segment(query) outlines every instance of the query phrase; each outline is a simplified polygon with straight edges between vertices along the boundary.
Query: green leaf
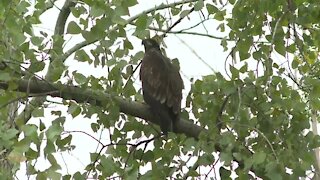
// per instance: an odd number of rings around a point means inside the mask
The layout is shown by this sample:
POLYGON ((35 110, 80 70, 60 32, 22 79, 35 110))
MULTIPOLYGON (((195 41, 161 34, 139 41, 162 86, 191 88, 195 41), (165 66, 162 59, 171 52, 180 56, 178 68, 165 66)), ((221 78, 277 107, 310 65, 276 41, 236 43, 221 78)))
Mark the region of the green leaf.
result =
POLYGON ((20 163, 26 161, 27 159, 22 153, 15 151, 11 151, 7 158, 9 161, 9 162, 16 163, 20 163))
POLYGON ((45 172, 39 172, 36 177, 36 180, 43 180, 48 178, 48 174, 45 172))
POLYGON ((132 50, 133 48, 133 47, 132 43, 128 40, 124 40, 124 47, 125 49, 129 49, 132 50))
POLYGON ((148 151, 144 153, 143 158, 145 162, 150 162, 154 160, 154 152, 149 150, 148 151))
POLYGON ((48 154, 47 158, 49 161, 51 165, 51 167, 49 167, 53 170, 56 170, 61 169, 60 165, 58 164, 55 158, 52 154, 48 154))
POLYGON ((34 37, 30 37, 32 38, 30 39, 33 45, 38 46, 40 46, 43 41, 43 38, 41 37, 32 36, 34 37))
POLYGON ((72 102, 68 108, 68 113, 72 115, 73 118, 77 116, 81 113, 81 109, 78 104, 74 103, 73 104, 72 102))
POLYGON ((215 13, 214 18, 215 19, 219 21, 223 21, 224 19, 224 17, 226 12, 224 9, 223 11, 219 11, 215 13))
POLYGON ((37 127, 35 125, 31 125, 27 124, 25 126, 24 124, 21 128, 21 130, 25 133, 23 134, 27 137, 31 136, 35 134, 37 134, 37 127))
POLYGON ((43 70, 45 66, 45 63, 42 61, 38 61, 36 62, 32 62, 28 69, 28 71, 33 72, 38 72, 43 70))
POLYGON ((63 149, 65 145, 70 144, 72 139, 72 135, 68 135, 68 136, 62 139, 57 139, 56 144, 60 149, 63 149))
POLYGON ((43 131, 46 127, 44 123, 43 123, 41 119, 40 121, 39 124, 40 122, 39 129, 41 131, 43 131))
POLYGON ((127 177, 125 179, 131 180, 135 180, 138 179, 138 168, 134 167, 136 166, 132 166, 128 168, 126 168, 127 177))
POLYGON ((310 98, 315 101, 317 101, 320 96, 320 87, 319 85, 320 81, 316 80, 317 81, 312 81, 311 85, 312 85, 313 88, 311 89, 310 94, 310 98))
POLYGON ((60 78, 62 74, 65 70, 66 68, 64 64, 63 65, 62 61, 58 60, 54 60, 54 62, 53 60, 49 66, 50 70, 49 68, 49 80, 53 82, 54 82, 60 79, 60 78))
POLYGON ((85 8, 84 8, 80 6, 81 7, 71 7, 71 12, 74 17, 79 18, 81 14, 85 14, 86 12, 85 8))
POLYGON ((30 146, 29 148, 31 142, 30 139, 25 138, 17 142, 14 146, 14 151, 18 153, 24 153, 29 150, 30 146))
POLYGON ((47 157, 47 155, 52 153, 56 152, 56 150, 55 146, 52 142, 51 140, 47 140, 46 146, 45 147, 43 151, 44 152, 44 156, 47 157))
POLYGON ((262 55, 260 51, 256 51, 252 53, 253 58, 257 60, 260 60, 262 57, 262 55))
POLYGON ((71 175, 66 175, 62 177, 62 180, 70 180, 71 179, 71 175))
POLYGON ((35 109, 32 111, 32 116, 35 117, 44 117, 44 109, 40 107, 35 109))
POLYGON ((146 14, 142 14, 144 15, 139 16, 136 21, 135 24, 137 28, 137 29, 141 30, 146 29, 149 24, 148 21, 148 15, 146 14))
POLYGON ((320 147, 320 136, 319 135, 315 135, 313 139, 312 137, 312 141, 311 148, 316 148, 320 147))
POLYGON ((74 72, 72 73, 76 82, 80 85, 87 83, 88 81, 87 77, 86 77, 82 74, 80 73, 74 72))
POLYGON ((141 39, 144 39, 150 37, 150 31, 145 29, 141 30, 137 29, 136 30, 133 35, 141 39))
POLYGON ((85 173, 83 174, 79 173, 81 172, 77 172, 73 175, 73 179, 80 180, 86 180, 87 178, 85 173))
POLYGON ((11 35, 12 39, 12 40, 14 43, 19 45, 25 42, 27 38, 26 37, 24 34, 19 33, 15 33, 12 37, 11 35))
POLYGON ((298 67, 301 63, 299 59, 297 57, 293 57, 295 58, 293 59, 291 65, 293 69, 299 68, 298 67))
POLYGON ((112 22, 116 24, 122 25, 123 26, 127 24, 127 21, 121 17, 117 15, 114 15, 112 19, 112 22))
POLYGON ((70 22, 69 23, 67 29, 67 33, 72 34, 80 34, 81 33, 81 29, 76 22, 72 21, 70 22))
POLYGON ((230 70, 232 75, 232 79, 239 78, 239 70, 237 69, 231 65, 229 65, 230 70))
POLYGON ((231 165, 230 164, 233 159, 232 155, 230 153, 226 153, 222 152, 220 158, 221 156, 221 161, 224 161, 224 165, 229 166, 227 165, 231 165))
POLYGON ((227 51, 228 49, 228 45, 227 47, 228 43, 227 41, 224 37, 221 41, 220 45, 223 47, 224 51, 227 51))
POLYGON ((12 78, 9 73, 5 72, 0 72, 0 80, 3 81, 10 81, 12 78))
POLYGON ((16 136, 19 132, 18 130, 14 129, 8 129, 6 132, 5 136, 2 136, 1 139, 5 140, 9 140, 15 138, 16 136))
POLYGON ((102 156, 101 159, 101 164, 105 169, 109 169, 108 170, 106 173, 107 176, 109 176, 113 174, 113 173, 116 169, 114 162, 114 161, 111 156, 107 157, 107 158, 104 156, 102 156))
POLYGON ((105 10, 100 8, 97 6, 91 6, 90 11, 90 15, 94 17, 98 17, 102 16, 105 12, 105 10))
POLYGON ((89 56, 86 52, 87 51, 85 51, 82 49, 78 51, 75 53, 75 59, 79 61, 80 62, 90 62, 91 60, 89 56))
POLYGON ((184 151, 187 151, 194 150, 194 148, 195 140, 192 138, 188 138, 183 142, 184 146, 184 151))
POLYGON ((173 7, 171 8, 170 8, 172 15, 175 16, 177 15, 181 12, 181 8, 173 7))
POLYGON ((194 6, 194 10, 197 11, 201 10, 204 6, 204 1, 202 0, 198 0, 194 6))
POLYGON ((253 163, 256 164, 260 164, 264 162, 266 158, 266 153, 265 153, 261 151, 254 153, 253 156, 253 163))
POLYGON ((266 170, 267 174, 266 172, 267 177, 271 178, 269 179, 278 180, 282 180, 282 177, 280 173, 279 174, 279 169, 278 165, 274 162, 271 162, 266 165, 266 170))
POLYGON ((206 7, 209 14, 214 14, 219 11, 219 9, 213 5, 211 4, 206 4, 206 7))
POLYGON ((138 1, 136 0, 124 0, 123 3, 126 7, 129 7, 134 6, 138 4, 138 1))
POLYGON ((249 63, 245 62, 245 65, 242 66, 239 71, 242 73, 246 73, 248 70, 248 64, 249 63))
POLYGON ((120 17, 123 16, 130 15, 129 12, 128 6, 127 8, 126 6, 122 4, 122 6, 117 6, 114 10, 114 14, 112 14, 120 17))
POLYGON ((231 174, 231 171, 226 169, 222 167, 220 167, 219 171, 221 179, 225 180, 226 179, 232 179, 230 178, 231 174))
POLYGON ((130 80, 128 80, 126 86, 124 90, 124 95, 128 97, 132 96, 133 95, 137 94, 136 90, 133 84, 133 82, 130 78, 130 80))
POLYGON ((213 163, 215 159, 213 155, 211 154, 204 154, 203 156, 199 157, 198 161, 199 165, 203 165, 205 166, 209 165, 213 163))
POLYGON ((30 7, 30 3, 25 1, 20 2, 17 6, 16 5, 17 12, 21 13, 25 13, 29 10, 26 8, 30 7))
POLYGON ((240 58, 241 62, 242 60, 246 60, 246 59, 250 58, 251 55, 249 53, 241 51, 239 54, 240 54, 240 58))
POLYGON ((233 157, 235 157, 236 160, 240 161, 244 158, 242 158, 242 154, 240 153, 232 153, 233 157))
POLYGON ((245 167, 244 165, 244 170, 246 171, 250 170, 253 164, 253 159, 249 158, 245 158, 247 159, 244 159, 244 163, 245 167))
POLYGON ((40 155, 41 154, 37 151, 36 151, 31 148, 26 152, 26 154, 25 155, 28 160, 33 160, 39 157, 40 155))
POLYGON ((184 18, 185 16, 189 15, 190 11, 191 10, 183 10, 182 12, 181 10, 180 17, 180 18, 184 18))
POLYGON ((286 53, 286 49, 284 43, 284 41, 280 41, 279 40, 275 41, 275 50, 280 54, 285 57, 286 53))
POLYGON ((52 166, 46 171, 48 172, 47 175, 48 173, 47 178, 50 179, 61 179, 61 174, 57 172, 56 173, 56 169, 62 169, 60 168, 53 168, 52 166))
POLYGON ((217 30, 220 30, 220 32, 225 32, 225 25, 226 24, 222 23, 218 25, 220 26, 217 27, 217 30))
POLYGON ((57 136, 61 136, 60 135, 63 130, 63 128, 57 124, 52 124, 54 125, 50 126, 46 132, 47 139, 50 140, 55 141, 57 138, 57 136))
POLYGON ((292 44, 288 46, 287 46, 286 50, 288 51, 286 52, 292 53, 292 54, 296 52, 296 44, 292 44))
POLYGON ((100 125, 96 123, 91 123, 91 130, 92 128, 93 132, 97 132, 100 128, 100 125))

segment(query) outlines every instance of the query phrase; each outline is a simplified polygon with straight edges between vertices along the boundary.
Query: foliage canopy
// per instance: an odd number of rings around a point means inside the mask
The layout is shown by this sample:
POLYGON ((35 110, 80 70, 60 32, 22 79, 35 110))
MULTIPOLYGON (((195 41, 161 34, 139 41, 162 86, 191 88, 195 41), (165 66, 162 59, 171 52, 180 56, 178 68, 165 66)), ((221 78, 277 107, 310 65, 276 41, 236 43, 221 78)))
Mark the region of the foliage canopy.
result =
MULTIPOLYGON (((179 179, 190 177, 198 178, 219 177, 223 179, 235 178, 244 179, 255 176, 265 179, 283 179, 303 177, 318 177, 319 165, 315 153, 320 145, 320 138, 310 126, 316 127, 320 106, 319 54, 320 40, 320 6, 317 0, 223 0, 219 1, 189 0, 158 4, 144 11, 140 10, 134 15, 131 11, 145 5, 135 0, 96 0, 66 1, 42 0, 34 1, 0 1, 0 157, 0 179, 11 177, 25 164, 27 171, 25 176, 33 176, 39 179, 85 179, 89 177, 104 179, 122 178, 131 179, 164 179, 170 177, 179 179), (225 59, 215 59, 211 61, 225 61, 225 72, 212 73, 197 79, 190 78, 190 90, 187 94, 179 133, 170 133, 167 138, 158 137, 159 127, 152 123, 152 115, 142 101, 140 85, 136 85, 135 70, 143 56, 138 40, 156 35, 168 34, 165 40, 173 37, 200 36, 219 42, 227 54, 225 59), (80 145, 74 142, 80 135, 90 137, 90 145, 97 148, 89 154, 77 154, 90 159, 82 168, 68 172, 68 166, 73 166, 58 156, 73 151, 80 145), (65 126, 77 118, 90 120, 90 131, 86 132, 73 127, 69 132, 65 126), (54 30, 38 28, 52 17, 52 10, 58 11, 54 30), (75 66, 99 69, 104 73, 99 76, 73 68, 75 66), (215 26, 216 30, 202 31, 193 30, 209 24, 215 26), (49 166, 41 168, 40 158, 49 166)), ((216 47, 208 45, 204 47, 209 52, 216 47)))

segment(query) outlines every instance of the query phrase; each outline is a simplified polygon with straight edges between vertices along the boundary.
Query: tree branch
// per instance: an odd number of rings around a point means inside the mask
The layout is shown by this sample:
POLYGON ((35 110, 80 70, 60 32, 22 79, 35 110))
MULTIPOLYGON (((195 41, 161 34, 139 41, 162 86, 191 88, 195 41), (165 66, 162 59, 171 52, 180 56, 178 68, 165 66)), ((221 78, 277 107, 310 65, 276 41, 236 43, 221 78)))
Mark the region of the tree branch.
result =
POLYGON ((54 34, 57 35, 63 35, 64 33, 65 25, 68 17, 69 17, 71 10, 70 8, 75 6, 77 4, 71 0, 66 0, 65 4, 64 5, 60 11, 55 27, 54 34))
MULTIPOLYGON (((99 106, 103 106, 104 102, 110 101, 114 101, 119 105, 120 111, 128 115, 130 115, 144 119, 148 121, 159 125, 159 122, 155 121, 155 119, 149 108, 146 104, 134 101, 130 101, 120 97, 116 96, 112 96, 109 94, 98 91, 94 91, 89 89, 85 89, 78 87, 59 84, 55 84, 33 79, 29 81, 21 79, 17 83, 18 87, 17 87, 16 91, 23 92, 27 92, 35 94, 45 94, 49 95, 53 97, 58 97, 62 98, 66 100, 74 100, 80 103, 93 103, 99 106)), ((183 133, 190 137, 198 138, 201 131, 206 131, 206 130, 194 124, 190 121, 185 120, 181 119, 177 125, 177 133, 183 133)), ((7 82, 0 81, 0 89, 7 89, 9 83, 7 82)))
MULTIPOLYGON (((164 32, 168 34, 180 34, 193 35, 206 37, 214 39, 221 40, 225 38, 223 37, 221 37, 208 34, 201 33, 197 32, 193 32, 181 30, 173 31, 169 31, 162 29, 149 26, 148 29, 155 31, 164 32)), ((225 39, 228 41, 233 41, 230 39, 225 39)))

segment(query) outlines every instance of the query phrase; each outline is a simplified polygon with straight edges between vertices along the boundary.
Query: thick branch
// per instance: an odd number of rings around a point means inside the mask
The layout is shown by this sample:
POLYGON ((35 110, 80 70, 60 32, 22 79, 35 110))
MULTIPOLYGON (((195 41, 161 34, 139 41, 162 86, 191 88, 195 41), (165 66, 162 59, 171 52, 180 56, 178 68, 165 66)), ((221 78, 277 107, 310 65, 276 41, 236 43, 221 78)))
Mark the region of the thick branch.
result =
POLYGON ((66 0, 66 1, 59 14, 56 24, 54 34, 57 35, 62 35, 64 34, 65 24, 67 20, 67 19, 69 16, 71 11, 71 7, 73 7, 77 4, 71 0, 66 0))
MULTIPOLYGON (((120 111, 126 114, 141 118, 153 123, 158 124, 153 115, 146 104, 138 102, 126 100, 125 98, 111 96, 110 94, 105 93, 88 89, 84 89, 77 87, 58 84, 54 84, 43 81, 37 80, 19 80, 17 89, 16 90, 20 92, 28 92, 31 94, 43 94, 47 93, 49 95, 53 97, 60 97, 66 100, 74 100, 80 103, 93 103, 99 106, 106 104, 102 102, 114 101, 119 105, 120 111)), ((190 137, 198 138, 201 131, 205 130, 198 126, 187 120, 181 119, 177 125, 177 133, 183 133, 190 137)), ((8 82, 0 82, 0 88, 5 90, 8 86, 8 82)))

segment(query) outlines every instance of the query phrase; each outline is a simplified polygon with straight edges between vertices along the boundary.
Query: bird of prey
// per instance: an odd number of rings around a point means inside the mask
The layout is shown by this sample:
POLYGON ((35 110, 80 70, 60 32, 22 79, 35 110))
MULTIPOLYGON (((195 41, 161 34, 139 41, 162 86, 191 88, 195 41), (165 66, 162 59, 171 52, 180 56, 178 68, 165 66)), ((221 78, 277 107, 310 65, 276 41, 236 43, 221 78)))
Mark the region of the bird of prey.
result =
POLYGON ((156 120, 159 122, 161 130, 165 135, 170 131, 175 131, 175 125, 179 118, 181 106, 182 93, 182 89, 184 88, 183 82, 179 72, 178 68, 172 64, 170 60, 162 54, 159 44, 153 39, 146 39, 142 41, 145 49, 145 54, 141 64, 140 75, 140 79, 142 82, 143 97, 145 102, 150 106, 151 111, 155 116, 156 120))

